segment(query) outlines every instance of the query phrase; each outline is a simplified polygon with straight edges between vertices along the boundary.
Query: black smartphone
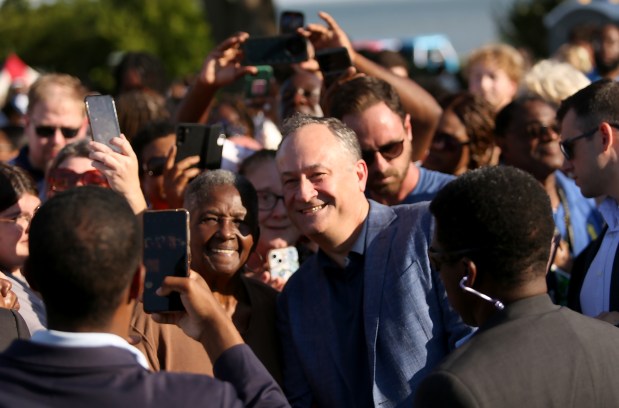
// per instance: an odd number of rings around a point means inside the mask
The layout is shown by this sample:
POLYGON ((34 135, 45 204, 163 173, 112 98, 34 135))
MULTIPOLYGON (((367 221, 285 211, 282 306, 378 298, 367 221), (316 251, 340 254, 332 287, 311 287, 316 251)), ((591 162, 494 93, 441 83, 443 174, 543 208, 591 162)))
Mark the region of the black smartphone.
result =
POLYGON ((297 34, 283 34, 278 36, 258 37, 251 37, 244 42, 241 46, 244 54, 243 64, 252 66, 259 65, 267 65, 290 64, 302 62, 308 60, 307 39, 297 34))
POLYGON ((184 310, 179 293, 174 292, 167 296, 160 296, 155 293, 162 283, 166 276, 188 276, 190 263, 189 242, 189 212, 183 208, 173 210, 145 211, 143 217, 143 226, 144 240, 143 259, 146 270, 143 297, 144 310, 148 313, 184 310))
POLYGON ((345 47, 338 47, 336 48, 330 48, 317 51, 315 57, 323 74, 325 87, 327 89, 345 73, 348 68, 352 66, 351 60, 347 50, 345 47))
POLYGON ((285 34, 296 33, 296 30, 304 26, 304 15, 302 12, 296 11, 287 10, 282 12, 280 16, 280 34, 285 34))
POLYGON ((176 141, 177 151, 175 161, 176 163, 190 156, 200 156, 200 161, 197 166, 199 169, 219 169, 221 165, 223 146, 225 139, 225 135, 221 125, 207 125, 188 123, 182 123, 177 125, 176 134, 176 141))
POLYGON ((264 97, 269 96, 270 86, 270 82, 273 75, 273 68, 269 65, 257 67, 258 71, 256 75, 245 75, 245 97, 249 99, 264 97))
POLYGON ((119 148, 111 144, 111 139, 120 136, 120 130, 114 100, 110 95, 87 95, 84 100, 87 114, 89 121, 92 139, 95 141, 100 142, 108 146, 118 152, 119 148))

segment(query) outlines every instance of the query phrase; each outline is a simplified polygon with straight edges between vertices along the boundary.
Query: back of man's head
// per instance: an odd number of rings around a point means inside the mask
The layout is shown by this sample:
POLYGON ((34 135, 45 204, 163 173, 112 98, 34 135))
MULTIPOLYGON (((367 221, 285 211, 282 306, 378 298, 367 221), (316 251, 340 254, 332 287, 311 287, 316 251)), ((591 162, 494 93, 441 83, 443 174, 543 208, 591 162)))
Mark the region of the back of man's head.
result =
POLYGON ((599 126, 601 121, 605 121, 611 123, 619 123, 619 82, 609 79, 603 79, 593 83, 577 92, 563 101, 557 113, 557 119, 561 122, 568 112, 572 109, 584 131, 599 126))
POLYGON ((129 286, 141 260, 141 250, 142 232, 136 217, 124 198, 109 189, 86 186, 60 193, 49 200, 38 211, 31 224, 29 234, 29 244, 30 254, 26 264, 26 271, 35 288, 41 293, 47 309, 49 328, 67 331, 75 331, 85 328, 105 327, 120 304, 123 295, 129 286))
POLYGON ((389 83, 377 78, 367 76, 363 76, 345 82, 339 85, 334 89, 327 102, 329 116, 337 118, 341 120, 345 115, 355 115, 360 114, 369 108, 383 101, 390 109, 404 120, 406 116, 402 103, 396 91, 389 83))
POLYGON ((481 276, 491 276, 493 281, 503 290, 515 289, 525 283, 544 276, 554 229, 554 223, 549 198, 540 183, 527 173, 509 166, 479 168, 464 174, 444 187, 436 196, 430 205, 430 209, 436 220, 436 237, 446 252, 455 252, 465 250, 472 250, 466 254, 478 266, 481 276))

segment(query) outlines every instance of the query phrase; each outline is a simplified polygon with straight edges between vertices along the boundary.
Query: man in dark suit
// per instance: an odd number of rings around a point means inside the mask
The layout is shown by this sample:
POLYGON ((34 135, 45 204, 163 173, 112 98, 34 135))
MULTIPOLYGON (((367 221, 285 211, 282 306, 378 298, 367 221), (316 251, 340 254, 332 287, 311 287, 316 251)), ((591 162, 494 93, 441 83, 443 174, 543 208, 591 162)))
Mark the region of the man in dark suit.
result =
POLYGON ((368 175, 367 165, 361 158, 361 151, 355 132, 335 118, 315 118, 300 114, 288 119, 283 128, 284 139, 277 154, 277 164, 282 178, 285 204, 290 218, 301 232, 318 244, 319 252, 308 259, 287 283, 278 300, 278 320, 284 358, 284 387, 292 406, 351 407, 409 407, 420 380, 453 348, 456 341, 471 331, 448 305, 444 289, 437 274, 430 269, 427 253, 433 221, 425 203, 390 207, 365 199, 364 190, 368 175))
POLYGON ((615 80, 605 79, 591 84, 563 101, 556 117, 561 123, 561 148, 566 158, 565 170, 573 175, 574 180, 585 197, 598 197, 602 200, 598 207, 607 225, 600 238, 586 249, 574 263, 568 296, 568 306, 588 316, 597 317, 615 325, 619 323, 619 263, 615 262, 619 240, 619 85, 615 80))
POLYGON ((444 188, 431 203, 430 210, 435 217, 436 227, 429 254, 445 285, 449 301, 467 323, 479 327, 478 331, 450 355, 421 384, 416 395, 416 407, 614 407, 619 399, 619 390, 616 386, 616 379, 619 374, 619 331, 612 325, 579 314, 567 308, 554 305, 547 294, 545 275, 548 267, 554 225, 549 198, 542 186, 529 174, 509 166, 480 169, 464 174, 444 188))
POLYGON ((152 373, 147 370, 144 356, 126 342, 131 315, 143 281, 143 266, 141 262, 142 237, 140 224, 125 199, 110 190, 86 186, 56 195, 41 207, 31 223, 29 241, 30 255, 25 267, 34 288, 40 292, 47 307, 49 330, 37 332, 30 341, 16 340, 0 357, 0 406, 106 406, 151 406, 155 407, 188 406, 288 406, 277 385, 242 340, 231 321, 217 303, 203 279, 193 272, 188 278, 167 277, 159 291, 162 296, 174 291, 180 292, 186 311, 155 316, 159 322, 178 324, 186 333, 202 343, 214 364, 215 379, 211 377, 176 373, 152 373))

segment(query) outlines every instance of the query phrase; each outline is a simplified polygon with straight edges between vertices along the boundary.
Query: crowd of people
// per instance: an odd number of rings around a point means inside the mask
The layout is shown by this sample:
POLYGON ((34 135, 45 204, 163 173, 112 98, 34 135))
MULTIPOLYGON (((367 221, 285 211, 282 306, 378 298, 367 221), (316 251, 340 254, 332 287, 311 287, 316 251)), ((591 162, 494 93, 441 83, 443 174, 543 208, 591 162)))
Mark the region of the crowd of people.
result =
POLYGON ((239 94, 234 84, 251 81, 259 68, 242 64, 247 33, 234 34, 209 52, 198 75, 167 89, 160 60, 145 53, 127 53, 116 69, 115 99, 121 133, 108 144, 92 141, 83 98, 96 92, 66 73, 43 73, 19 98, 29 100, 23 112, 13 107, 0 136, 7 146, 0 170, 0 406, 170 406, 421 407, 618 406, 619 394, 612 381, 619 372, 619 329, 619 160, 619 25, 604 24, 588 40, 565 44, 554 57, 531 64, 520 50, 504 44, 486 44, 467 57, 461 89, 442 89, 415 81, 400 54, 359 51, 331 15, 320 12, 322 23, 299 28, 296 34, 307 39, 309 60, 278 67, 261 95, 239 94), (145 276, 142 222, 144 212, 182 208, 189 212, 189 276, 167 276, 156 294, 179 293, 185 311, 146 313, 141 299, 145 276), (220 125, 225 134, 220 170, 201 170, 199 155, 176 160, 178 123, 220 125), (353 65, 327 88, 313 55, 317 50, 345 47, 353 65), (272 261, 292 261, 293 270, 282 269, 272 261))

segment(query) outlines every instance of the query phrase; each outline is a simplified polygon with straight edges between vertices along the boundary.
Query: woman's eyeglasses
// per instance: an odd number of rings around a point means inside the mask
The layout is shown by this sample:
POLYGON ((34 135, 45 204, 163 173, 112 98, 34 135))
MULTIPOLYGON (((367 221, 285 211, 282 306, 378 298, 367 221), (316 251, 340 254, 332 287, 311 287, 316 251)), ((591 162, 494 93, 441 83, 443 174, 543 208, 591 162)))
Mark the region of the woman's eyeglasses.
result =
POLYGON ((450 134, 442 132, 437 132, 434 136, 432 142, 432 146, 438 150, 441 150, 453 152, 458 150, 462 148, 463 146, 467 146, 471 144, 471 140, 463 142, 459 140, 454 136, 450 134))
POLYGON ((272 210, 276 206, 278 201, 281 200, 284 204, 284 196, 278 195, 274 193, 267 191, 257 191, 258 201, 258 206, 259 210, 267 211, 272 210))
POLYGON ((81 173, 77 173, 68 169, 55 169, 50 172, 49 181, 49 188, 54 192, 64 191, 74 187, 81 183, 81 185, 92 185, 105 187, 109 187, 108 181, 100 171, 96 169, 91 170, 81 173))
POLYGON ((155 177, 161 176, 164 172, 167 158, 162 156, 160 157, 153 157, 148 160, 143 166, 143 170, 148 176, 155 177))

